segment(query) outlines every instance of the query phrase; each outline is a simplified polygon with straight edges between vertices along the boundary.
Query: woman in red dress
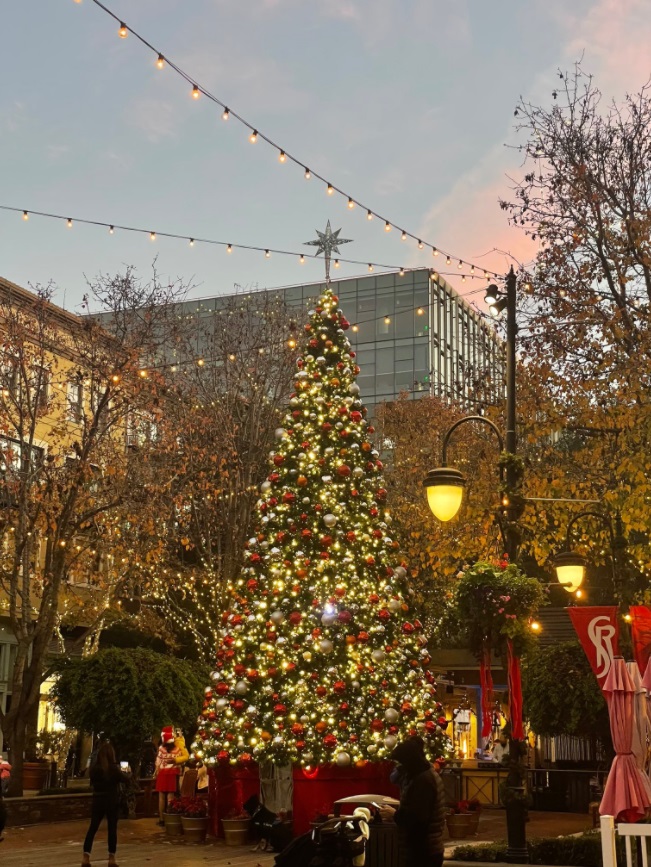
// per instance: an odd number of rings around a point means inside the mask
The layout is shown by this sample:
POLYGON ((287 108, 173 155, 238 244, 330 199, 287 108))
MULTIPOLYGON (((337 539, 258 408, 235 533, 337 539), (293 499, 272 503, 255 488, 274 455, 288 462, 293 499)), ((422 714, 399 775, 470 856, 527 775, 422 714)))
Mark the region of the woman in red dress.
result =
POLYGON ((181 771, 181 765, 187 758, 187 750, 185 756, 182 755, 182 750, 176 745, 173 727, 169 726, 163 729, 161 733, 161 741, 156 760, 155 771, 156 785, 155 789, 159 794, 159 824, 164 825, 163 814, 167 806, 168 796, 171 794, 175 796, 178 792, 178 783, 181 771))

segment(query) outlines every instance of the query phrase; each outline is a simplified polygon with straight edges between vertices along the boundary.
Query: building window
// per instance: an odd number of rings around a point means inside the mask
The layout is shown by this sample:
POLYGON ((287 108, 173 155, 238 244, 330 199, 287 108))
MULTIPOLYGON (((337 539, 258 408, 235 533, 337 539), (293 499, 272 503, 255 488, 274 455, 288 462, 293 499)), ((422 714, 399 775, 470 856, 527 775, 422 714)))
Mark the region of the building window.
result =
POLYGON ((83 387, 80 382, 72 381, 67 384, 67 394, 68 420, 79 422, 82 418, 83 406, 83 387))

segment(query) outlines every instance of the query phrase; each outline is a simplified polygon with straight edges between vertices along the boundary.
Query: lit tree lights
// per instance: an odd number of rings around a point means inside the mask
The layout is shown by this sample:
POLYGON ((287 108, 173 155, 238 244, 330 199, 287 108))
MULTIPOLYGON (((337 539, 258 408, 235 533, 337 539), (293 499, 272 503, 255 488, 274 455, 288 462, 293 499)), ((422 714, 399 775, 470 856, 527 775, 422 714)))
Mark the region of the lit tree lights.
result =
POLYGON ((230 587, 231 603, 223 617, 212 684, 207 690, 194 751, 210 764, 267 759, 280 763, 356 765, 387 758, 401 735, 418 734, 426 740, 431 758, 446 754, 449 745, 441 705, 436 702, 433 676, 425 668, 429 661, 426 636, 410 605, 405 582, 407 574, 391 535, 381 463, 368 437, 371 432, 355 379, 360 370, 345 334, 349 326, 328 283, 305 329, 306 346, 297 363, 294 392, 270 458, 270 473, 261 486, 257 509, 258 531, 248 542, 242 576, 230 587))

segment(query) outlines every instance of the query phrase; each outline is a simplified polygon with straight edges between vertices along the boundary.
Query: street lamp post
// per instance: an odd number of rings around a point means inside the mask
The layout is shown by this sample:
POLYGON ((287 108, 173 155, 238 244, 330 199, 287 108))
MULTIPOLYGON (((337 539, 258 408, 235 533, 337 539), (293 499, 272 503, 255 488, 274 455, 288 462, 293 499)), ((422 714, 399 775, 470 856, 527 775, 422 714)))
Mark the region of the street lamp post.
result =
MULTIPOLYGON (((485 298, 492 316, 497 317, 506 309, 506 428, 504 437, 493 422, 482 416, 470 416, 457 421, 447 432, 443 440, 442 466, 429 472, 423 483, 427 491, 428 503, 433 514, 442 521, 450 521, 460 509, 466 479, 460 471, 447 465, 447 450, 451 434, 462 424, 475 422, 487 425, 496 435, 500 449, 500 474, 502 485, 502 496, 499 520, 504 542, 504 549, 510 563, 517 562, 521 539, 519 520, 528 502, 552 502, 594 504, 600 501, 550 497, 524 498, 521 493, 522 479, 522 463, 517 456, 517 403, 516 380, 517 299, 516 276, 512 267, 505 278, 505 291, 501 293, 495 285, 488 286, 485 298)), ((509 766, 506 783, 505 807, 507 818, 508 847, 506 856, 509 863, 528 863, 528 853, 526 840, 525 771, 523 762, 524 744, 511 738, 509 766)), ((577 555, 566 551, 567 559, 560 567, 575 567, 574 578, 576 582, 577 555)), ((569 590, 569 579, 562 583, 569 590)))
POLYGON ((615 519, 615 528, 609 515, 593 510, 585 510, 572 517, 568 523, 566 533, 566 548, 554 557, 553 562, 559 583, 570 593, 575 592, 584 581, 587 559, 576 551, 572 550, 571 543, 572 532, 577 522, 584 518, 590 518, 597 519, 607 530, 610 538, 611 552, 611 571, 614 594, 617 588, 617 564, 618 556, 622 549, 626 547, 626 540, 623 535, 621 519, 618 513, 615 519))

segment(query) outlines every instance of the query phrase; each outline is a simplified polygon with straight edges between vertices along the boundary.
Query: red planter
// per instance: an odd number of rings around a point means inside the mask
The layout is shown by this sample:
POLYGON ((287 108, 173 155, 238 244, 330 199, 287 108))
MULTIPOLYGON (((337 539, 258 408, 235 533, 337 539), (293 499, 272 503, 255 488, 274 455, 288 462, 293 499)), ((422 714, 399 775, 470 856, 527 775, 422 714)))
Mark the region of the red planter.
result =
MULTIPOLYGON (((390 782, 389 776, 394 766, 392 762, 369 763, 363 768, 342 768, 330 765, 321 767, 307 774, 300 767, 293 770, 293 827, 295 836, 310 831, 310 823, 318 813, 331 811, 334 801, 353 795, 370 794, 399 797, 399 788, 390 782)), ((222 820, 240 812, 244 803, 252 795, 260 795, 259 771, 257 765, 252 764, 245 767, 219 766, 209 771, 209 833, 223 838, 222 820)))
POLYGON ((310 823, 317 814, 331 812, 334 801, 354 795, 369 794, 384 795, 399 798, 399 788, 390 782, 389 776, 394 766, 390 761, 381 763, 369 763, 363 768, 342 768, 334 766, 323 766, 308 774, 299 768, 294 768, 293 781, 294 834, 298 835, 310 831, 310 823))

